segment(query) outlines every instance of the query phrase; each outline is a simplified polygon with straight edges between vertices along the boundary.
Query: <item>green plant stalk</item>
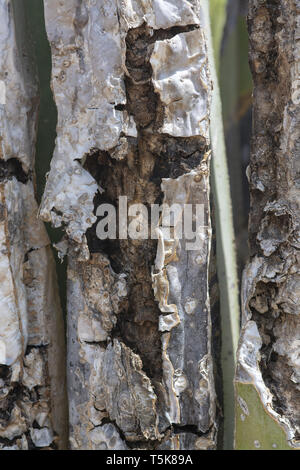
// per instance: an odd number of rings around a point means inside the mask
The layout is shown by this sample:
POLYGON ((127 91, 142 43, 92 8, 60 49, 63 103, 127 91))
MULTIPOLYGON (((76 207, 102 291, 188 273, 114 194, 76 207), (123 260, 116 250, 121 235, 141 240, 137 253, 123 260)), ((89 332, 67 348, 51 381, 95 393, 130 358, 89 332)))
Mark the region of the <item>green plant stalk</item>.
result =
POLYGON ((213 82, 213 91, 211 109, 211 134, 212 156, 212 185, 213 197, 216 208, 217 254, 218 275, 220 290, 221 319, 222 331, 222 357, 224 404, 224 449, 233 449, 234 427, 234 388, 233 384, 235 365, 235 358, 239 335, 239 320, 240 316, 239 295, 235 246, 231 197, 222 117, 222 108, 218 81, 214 57, 213 44, 210 26, 209 7, 208 0, 202 2, 208 46, 208 54, 210 65, 211 78, 213 82))
POLYGON ((218 75, 219 75, 220 61, 220 51, 224 28, 226 21, 226 12, 227 0, 210 0, 209 4, 211 23, 212 41, 214 54, 215 66, 218 75))

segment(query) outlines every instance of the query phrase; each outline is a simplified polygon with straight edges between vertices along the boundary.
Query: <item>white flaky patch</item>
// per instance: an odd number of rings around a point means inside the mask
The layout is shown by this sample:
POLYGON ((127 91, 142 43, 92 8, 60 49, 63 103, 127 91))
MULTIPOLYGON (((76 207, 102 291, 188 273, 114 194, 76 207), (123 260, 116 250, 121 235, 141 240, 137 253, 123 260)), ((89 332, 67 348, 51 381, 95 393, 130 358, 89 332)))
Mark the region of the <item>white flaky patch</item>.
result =
MULTIPOLYGON (((184 348, 184 328, 199 316, 199 306, 196 300, 185 293, 184 284, 184 277, 180 264, 181 258, 186 256, 184 245, 179 237, 180 229, 180 221, 185 205, 192 201, 192 193, 200 205, 207 197, 208 178, 207 163, 203 163, 201 170, 193 170, 175 179, 167 178, 162 180, 161 189, 164 194, 164 203, 168 208, 177 203, 178 210, 172 220, 172 238, 166 236, 164 221, 168 219, 163 209, 160 225, 156 229, 158 241, 157 252, 152 274, 152 282, 155 298, 158 302, 161 313, 159 320, 159 331, 163 332, 162 337, 162 348, 163 376, 168 396, 168 405, 167 417, 171 423, 180 423, 184 417, 184 410, 181 395, 188 389, 192 390, 201 410, 209 415, 208 420, 214 421, 215 410, 213 403, 215 399, 211 356, 210 352, 199 361, 196 377, 196 386, 191 378, 189 369, 186 365, 189 353, 184 348), (176 342, 176 356, 174 352, 176 342)), ((201 270, 206 271, 208 264, 211 232, 209 227, 204 227, 205 237, 203 244, 205 256, 200 264, 194 263, 197 278, 201 270)), ((199 256, 199 249, 189 255, 191 259, 199 256)), ((191 356, 188 360, 192 362, 196 359, 191 356)), ((199 412, 199 424, 201 419, 201 412, 199 412)), ((208 343, 210 333, 208 328, 208 343)))
POLYGON ((11 12, 12 6, 10 1, 4 0, 0 2, 0 125, 1 147, 2 152, 1 159, 7 160, 11 158, 18 158, 26 172, 31 167, 34 155, 32 151, 32 139, 35 132, 35 121, 37 97, 37 87, 33 75, 34 71, 27 53, 19 54, 17 44, 13 18, 11 12))
POLYGON ((6 85, 4 81, 2 80, 0 80, 0 105, 5 105, 6 103, 6 85))
MULTIPOLYGON (((56 146, 40 210, 41 217, 55 226, 65 225, 68 237, 83 246, 81 252, 86 260, 88 256, 85 235, 86 231, 96 220, 93 214, 93 202, 95 194, 99 189, 94 179, 81 165, 88 153, 95 148, 105 151, 112 151, 112 155, 126 136, 137 136, 136 125, 126 111, 119 111, 115 106, 126 104, 126 93, 124 81, 126 70, 126 36, 130 28, 135 28, 145 23, 152 29, 165 29, 177 26, 198 25, 200 21, 196 0, 147 0, 140 2, 133 0, 114 0, 110 2, 84 2, 79 8, 77 1, 45 0, 45 15, 47 34, 52 47, 52 85, 58 113, 57 136, 56 146)), ((153 82, 161 92, 161 98, 166 107, 166 119, 161 131, 177 136, 206 135, 206 103, 204 90, 207 79, 203 38, 198 30, 190 33, 180 34, 170 42, 171 56, 166 63, 162 54, 160 63, 156 63, 155 73, 160 74, 160 67, 169 67, 168 73, 173 82, 168 88, 164 82, 159 85, 162 76, 153 82), (172 88, 178 88, 183 103, 175 103, 177 94, 172 88), (174 68, 172 61, 176 62, 183 52, 184 59, 174 68), (187 66, 186 77, 180 70, 187 66), (188 101, 187 113, 182 110, 188 101)), ((159 51, 165 46, 161 45, 159 51)))
POLYGON ((43 219, 51 222, 56 226, 65 225, 68 236, 77 243, 85 245, 85 232, 96 220, 93 214, 94 207, 93 200, 99 188, 95 180, 80 164, 91 149, 109 150, 118 145, 121 132, 125 134, 128 128, 130 133, 134 133, 132 125, 122 111, 115 110, 115 106, 126 103, 125 90, 123 80, 123 56, 116 1, 107 2, 105 6, 98 2, 82 4, 80 14, 80 19, 76 19, 77 2, 69 0, 63 4, 57 0, 47 0, 45 4, 45 14, 48 37, 52 45, 52 83, 55 101, 58 110, 57 141, 50 172, 41 206, 40 214, 43 219), (76 36, 74 29, 77 20, 81 22, 79 26, 82 34, 76 36))
POLYGON ((130 450, 125 443, 121 438, 115 426, 111 423, 108 423, 101 426, 96 427, 89 432, 89 437, 92 442, 94 446, 96 446, 97 450, 130 450))
POLYGON ((209 95, 208 91, 210 87, 205 42, 201 30, 197 30, 179 34, 170 39, 156 42, 150 61, 153 69, 153 82, 155 90, 157 91, 164 106, 164 121, 160 131, 173 136, 180 137, 202 136, 208 139, 209 129, 208 109, 209 103, 209 95))
POLYGON ((31 182, 24 184, 14 178, 0 185, 0 194, 2 205, 3 216, 0 222, 0 355, 0 363, 10 366, 25 352, 28 341, 32 345, 47 345, 50 341, 47 325, 52 314, 52 323, 55 316, 54 308, 49 297, 52 291, 49 287, 49 255, 47 246, 49 243, 44 226, 37 218, 37 205, 35 200, 33 187, 31 182))
POLYGON ((23 240, 23 232, 21 224, 23 214, 22 201, 22 195, 20 192, 19 183, 14 179, 0 186, 0 190, 1 194, 2 208, 7 214, 7 218, 4 217, 0 223, 0 329, 0 339, 3 345, 2 349, 4 352, 1 363, 10 366, 18 359, 26 347, 27 339, 27 308, 25 287, 22 280, 23 274, 24 249, 23 240))
POLYGON ((177 26, 184 26, 194 24, 199 24, 199 17, 197 14, 196 0, 145 0, 142 2, 135 0, 117 0, 121 18, 127 24, 129 28, 135 28, 146 22, 152 29, 165 29, 177 26))

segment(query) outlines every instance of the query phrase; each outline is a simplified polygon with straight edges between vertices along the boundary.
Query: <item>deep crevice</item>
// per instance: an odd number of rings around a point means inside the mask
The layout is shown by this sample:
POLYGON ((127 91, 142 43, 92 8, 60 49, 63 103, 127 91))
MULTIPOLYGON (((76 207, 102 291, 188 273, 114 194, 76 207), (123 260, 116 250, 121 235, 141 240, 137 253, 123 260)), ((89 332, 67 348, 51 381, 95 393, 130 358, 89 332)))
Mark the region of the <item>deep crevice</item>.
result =
POLYGON ((208 431, 204 433, 198 430, 197 426, 193 425, 184 425, 182 426, 177 424, 173 424, 172 427, 175 435, 178 434, 184 433, 188 433, 196 435, 199 437, 208 437, 211 431, 212 430, 208 430, 208 431))
POLYGON ((127 99, 126 109, 134 118, 138 129, 152 128, 154 132, 161 127, 163 121, 164 109, 159 96, 154 90, 154 86, 151 79, 152 75, 152 69, 150 59, 156 41, 170 39, 179 34, 199 29, 198 25, 177 26, 166 29, 152 30, 145 23, 139 27, 129 30, 126 39, 126 65, 128 73, 125 79, 125 84, 127 99))
POLYGON ((31 172, 26 173, 23 168, 21 162, 16 158, 12 158, 6 161, 2 160, 0 160, 0 181, 5 181, 10 180, 13 178, 15 178, 20 182, 24 184, 28 182, 29 179, 31 179, 31 172))
MULTIPOLYGON (((115 105, 116 109, 125 110, 134 117, 138 132, 137 138, 123 136, 127 141, 128 149, 126 157, 120 160, 114 158, 114 151, 101 151, 93 148, 85 157, 82 165, 93 177, 104 191, 95 195, 95 209, 102 203, 113 204, 118 215, 118 196, 127 196, 129 205, 133 203, 142 203, 149 209, 152 203, 160 204, 164 201, 161 189, 162 178, 176 178, 199 166, 204 155, 208 150, 205 139, 201 137, 183 138, 160 134, 158 130, 162 123, 164 111, 159 96, 155 93, 151 78, 152 70, 150 63, 150 56, 156 40, 172 38, 178 33, 195 30, 199 26, 176 27, 169 30, 150 31, 145 24, 138 28, 129 31, 126 40, 127 49, 126 64, 129 76, 125 79, 127 101, 126 105, 115 105)), ((128 301, 118 316, 117 323, 109 336, 122 342, 141 358, 144 372, 150 380, 158 398, 157 409, 164 408, 163 399, 158 384, 162 382, 162 365, 161 334, 158 330, 158 320, 161 313, 153 293, 151 274, 157 251, 157 240, 99 240, 96 234, 97 223, 87 231, 88 246, 91 253, 100 252, 109 258, 112 268, 117 273, 125 273, 127 277, 128 301)), ((134 445, 154 449, 162 442, 141 440, 134 445)))
MULTIPOLYGON (((57 110, 51 87, 51 76, 52 62, 50 45, 47 36, 45 25, 43 0, 26 0, 25 10, 27 26, 33 45, 39 84, 39 107, 37 129, 35 164, 35 174, 34 178, 36 186, 36 194, 37 202, 40 203, 45 188, 46 180, 46 176, 50 169, 50 163, 54 152, 56 136, 57 114, 57 110)), ((66 318, 66 259, 62 264, 57 254, 56 250, 52 248, 53 255, 55 259, 61 305, 66 318)), ((62 238, 64 233, 62 228, 53 228, 50 223, 45 223, 46 228, 52 245, 59 242, 62 238)))

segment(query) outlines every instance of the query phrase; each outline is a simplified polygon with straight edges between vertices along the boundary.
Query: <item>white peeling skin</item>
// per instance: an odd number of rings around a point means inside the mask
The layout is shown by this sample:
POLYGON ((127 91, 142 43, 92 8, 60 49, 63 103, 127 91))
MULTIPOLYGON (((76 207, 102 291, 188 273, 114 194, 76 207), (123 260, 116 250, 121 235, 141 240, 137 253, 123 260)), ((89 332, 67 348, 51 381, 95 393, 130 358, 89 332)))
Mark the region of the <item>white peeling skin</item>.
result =
POLYGON ((125 443, 121 438, 116 428, 111 422, 100 427, 95 428, 89 432, 89 436, 95 447, 99 450, 130 450, 125 443))
POLYGON ((115 109, 116 105, 125 103, 125 92, 123 81, 121 42, 115 1, 104 4, 83 4, 77 8, 77 2, 72 0, 61 3, 60 1, 45 1, 45 13, 46 27, 52 51, 52 83, 55 101, 58 111, 57 138, 56 147, 41 207, 40 214, 43 219, 52 222, 56 227, 66 223, 68 237, 78 243, 84 243, 85 232, 96 220, 93 214, 94 207, 93 200, 98 188, 97 184, 87 171, 83 169, 79 163, 92 148, 107 150, 114 148, 119 142, 120 133, 126 130, 126 124, 122 112, 115 109))
POLYGON ((43 223, 37 219, 37 204, 35 198, 33 184, 30 178, 34 165, 34 149, 38 98, 34 69, 29 52, 26 48, 30 44, 24 26, 25 15, 22 2, 12 2, 8 0, 0 0, 0 157, 4 169, 0 184, 0 360, 1 369, 0 390, 0 405, 3 412, 0 418, 0 438, 11 440, 0 447, 25 450, 34 446, 34 439, 29 439, 30 432, 34 432, 34 421, 39 422, 45 433, 52 437, 39 439, 39 446, 46 447, 55 443, 56 447, 61 448, 65 446, 65 384, 63 334, 63 327, 60 304, 57 291, 55 267, 48 238, 43 223), (22 182, 18 180, 21 170, 17 170, 13 175, 13 168, 5 175, 5 162, 12 159, 21 163, 23 169, 22 182), (18 389, 18 403, 14 403, 16 386, 18 389))
MULTIPOLYGON (((9 257, 4 254, 0 255, 0 307, 1 311, 0 322, 0 363, 6 365, 10 365, 21 355, 23 350, 22 337, 22 333, 20 330, 20 314, 14 290, 14 281, 11 269, 9 257)), ((0 246, 1 252, 5 254, 7 240, 5 232, 5 224, 1 221, 0 228, 0 246)))
POLYGON ((124 434, 127 441, 137 441, 142 439, 153 440, 159 439, 160 437, 157 427, 158 423, 158 417, 156 407, 157 398, 150 380, 142 369, 143 365, 141 359, 122 343, 116 340, 106 348, 103 360, 100 376, 100 381, 102 385, 102 398, 110 417, 118 426, 124 434))
MULTIPOLYGON (((118 111, 115 106, 127 103, 124 83, 126 46, 125 39, 128 30, 145 22, 153 29, 166 29, 174 26, 199 25, 198 2, 183 0, 170 1, 162 0, 139 2, 128 0, 115 0, 106 3, 92 2, 78 5, 76 1, 45 0, 45 14, 46 28, 52 52, 52 86, 58 113, 57 136, 56 146, 40 210, 40 217, 56 226, 66 225, 66 231, 70 239, 82 245, 87 260, 85 232, 96 220, 93 214, 93 199, 99 189, 93 178, 80 164, 92 149, 112 150, 120 145, 121 133, 125 135, 136 135, 136 131, 126 111, 118 111)), ((176 136, 207 135, 208 131, 207 110, 207 90, 209 84, 203 36, 199 29, 190 33, 179 34, 174 40, 157 42, 152 62, 154 73, 154 84, 161 96, 162 101, 166 106, 166 116, 161 132, 176 136), (165 59, 168 70, 168 80, 160 80, 165 59), (183 67, 187 72, 178 72, 183 67)))
POLYGON ((146 0, 142 2, 135 0, 119 0, 117 1, 121 14, 129 28, 135 28, 139 26, 144 22, 154 29, 167 29, 176 26, 183 26, 195 24, 199 24, 199 17, 197 13, 198 8, 197 4, 197 0, 146 0))
MULTIPOLYGON (((156 260, 155 269, 152 276, 154 292, 162 314, 158 322, 160 331, 168 331, 162 335, 164 380, 169 397, 168 419, 171 423, 194 424, 201 432, 209 432, 210 439, 214 440, 215 406, 215 397, 213 369, 210 347, 211 330, 208 297, 208 290, 200 297, 197 287, 199 280, 208 286, 207 275, 209 263, 211 229, 209 219, 209 209, 207 197, 208 191, 208 163, 204 162, 198 171, 192 171, 174 180, 164 178, 161 186, 164 194, 164 203, 168 205, 177 204, 183 209, 185 204, 204 204, 205 210, 204 222, 208 225, 203 227, 205 235, 201 240, 200 247, 196 250, 186 252, 185 239, 181 240, 177 239, 178 227, 174 219, 174 239, 165 239, 163 226, 158 228, 158 250, 156 260), (186 345, 189 336, 188 345, 194 333, 198 339, 199 351, 196 347, 192 353, 186 345), (187 268, 189 273, 188 280, 186 284, 184 272, 187 268), (196 260, 201 256, 201 264, 196 260), (201 342, 198 338, 203 335, 201 342)), ((161 219, 164 220, 164 212, 161 219)))
MULTIPOLYGON (((0 272, 1 281, 0 286, 0 364, 11 367, 11 377, 0 386, 0 402, 8 392, 12 393, 15 383, 22 383, 24 392, 24 402, 20 399, 20 410, 11 415, 8 421, 0 421, 0 436, 11 440, 23 435, 26 442, 25 432, 31 430, 36 417, 43 411, 47 424, 48 431, 52 436, 52 440, 46 446, 50 445, 54 438, 53 429, 58 434, 57 445, 60 447, 64 445, 65 393, 63 358, 63 327, 55 276, 55 268, 49 243, 43 224, 37 220, 37 205, 35 201, 31 182, 24 184, 14 179, 0 184, 1 204, 1 216, 0 227, 1 239, 0 272), (39 390, 39 400, 32 404, 27 395, 34 389, 39 390)), ((43 441, 39 440, 39 448, 43 441)), ((21 448, 25 445, 23 441, 21 448)))
MULTIPOLYGON (((68 367, 69 399, 70 433, 70 442, 73 449, 99 449, 104 447, 104 443, 109 447, 110 438, 118 435, 117 431, 110 437, 111 426, 107 430, 107 442, 105 438, 106 432, 104 426, 100 427, 103 420, 108 418, 103 390, 104 381, 102 377, 105 360, 105 350, 99 343, 107 341, 116 323, 120 305, 127 293, 126 288, 126 280, 124 276, 115 274, 111 268, 109 260, 103 254, 94 254, 92 258, 85 263, 81 262, 75 264, 70 260, 68 272, 68 297, 70 317, 68 337, 69 341, 68 367), (73 394, 72 390, 81 391, 73 394), (78 338, 75 342, 73 338, 78 338), (79 363, 76 358, 80 358, 79 363)), ((126 448, 125 442, 123 447, 120 443, 120 448, 126 448)))
MULTIPOLYGON (((111 269, 109 261, 104 255, 94 254, 91 260, 85 263, 70 264, 68 273, 69 283, 69 310, 72 316, 69 325, 69 356, 68 379, 70 390, 81 390, 80 394, 69 393, 70 411, 70 441, 73 449, 98 449, 110 448, 111 440, 102 421, 109 418, 118 425, 127 440, 152 439, 160 437, 157 428, 156 397, 149 379, 143 371, 141 359, 122 343, 116 340, 105 349, 101 342, 108 340, 115 323, 121 302, 127 294, 124 276, 115 274, 111 269), (78 342, 71 342, 74 335, 73 328, 77 325, 78 342), (80 362, 74 367, 79 356, 80 362), (134 394, 130 389, 134 385, 134 394), (83 275, 77 276, 82 271, 83 275)), ((121 445, 120 436, 116 442, 121 448, 127 448, 126 444, 121 445)), ((118 434, 115 429, 112 437, 117 438, 118 434)))
MULTIPOLYGON (((111 449, 111 433, 118 447, 124 435, 126 441, 159 441, 163 439, 158 424, 165 429, 175 424, 196 426, 198 431, 207 434, 202 447, 214 447, 216 438, 214 381, 212 377, 210 308, 208 300, 208 275, 211 236, 208 195, 208 161, 198 168, 177 179, 165 179, 161 187, 167 203, 204 203, 207 221, 203 241, 199 250, 189 253, 178 239, 165 239, 163 227, 158 227, 159 237, 157 261, 153 271, 153 289, 161 311, 158 328, 162 331, 163 384, 159 384, 168 404, 159 409, 157 390, 143 369, 141 358, 119 339, 112 338, 122 303, 126 297, 126 280, 112 271, 108 257, 98 253, 87 253, 85 231, 95 223, 93 199, 97 191, 101 190, 94 179, 83 167, 89 152, 96 149, 107 152, 115 161, 126 159, 129 136, 139 137, 141 125, 119 107, 126 104, 125 76, 134 82, 126 67, 126 39, 129 30, 147 24, 149 34, 166 30, 175 37, 149 44, 153 75, 149 81, 159 96, 164 117, 161 127, 155 131, 159 139, 174 137, 197 137, 209 147, 208 123, 211 86, 207 66, 205 41, 200 29, 199 0, 123 0, 78 2, 74 0, 44 0, 46 27, 52 53, 52 86, 58 113, 56 146, 40 212, 41 217, 57 226, 64 225, 69 239, 77 243, 86 255, 78 257, 78 246, 69 245, 68 292, 68 371, 70 414, 70 442, 73 449, 111 449), (197 345, 194 356, 189 352, 188 343, 197 345), (109 419, 113 420, 114 426, 102 423, 109 419), (191 281, 186 280, 186 271, 190 273, 191 281), (121 283, 121 289, 115 289, 121 283)), ((178 442, 182 448, 197 446, 198 437, 183 433, 178 442)), ((62 253, 67 251, 65 244, 60 246, 62 253)))
MULTIPOLYGON (((14 8, 12 4, 11 0, 1 0, 0 3, 0 77, 0 133, 1 137, 0 146, 0 158, 6 160, 13 158, 18 159, 22 164, 23 168, 26 172, 31 168, 33 161, 33 157, 31 144, 35 131, 35 119, 32 115, 32 101, 36 99, 37 91, 36 81, 34 79, 34 68, 29 54, 24 43, 19 46, 16 39, 16 29, 12 12, 14 8), (32 116, 30 120, 27 119, 28 114, 32 116)), ((22 29, 22 23, 17 27, 22 29)), ((23 32, 19 32, 20 36, 23 32)))
MULTIPOLYGON (((44 226, 37 220, 37 207, 31 184, 23 185, 14 178, 0 187, 3 214, 7 214, 0 222, 2 253, 1 260, 3 281, 0 287, 1 292, 0 303, 3 314, 0 318, 0 340, 5 347, 6 357, 1 359, 3 364, 11 365, 25 352, 28 341, 28 336, 33 329, 32 318, 28 327, 28 314, 33 311, 37 316, 36 309, 38 302, 45 298, 45 292, 41 292, 42 285, 34 280, 35 286, 27 287, 26 293, 26 280, 24 276, 26 272, 26 265, 31 263, 24 263, 25 254, 31 250, 37 250, 48 245, 49 243, 44 226)), ((45 262, 42 251, 35 261, 39 263, 45 262)), ((43 304, 39 309, 41 315, 44 314, 43 304)), ((28 256, 32 259, 36 256, 31 252, 28 256)), ((40 327, 45 328, 45 323, 40 321, 40 327)))
POLYGON ((209 138, 209 119, 208 115, 210 79, 209 80, 206 45, 201 29, 196 30, 179 34, 171 39, 156 42, 150 61, 153 69, 153 82, 155 90, 159 95, 165 111, 163 123, 160 132, 179 137, 201 136, 209 138))
POLYGON ((40 429, 32 429, 30 432, 31 438, 35 446, 39 448, 51 446, 49 445, 52 443, 54 438, 53 434, 49 428, 42 428, 40 429))

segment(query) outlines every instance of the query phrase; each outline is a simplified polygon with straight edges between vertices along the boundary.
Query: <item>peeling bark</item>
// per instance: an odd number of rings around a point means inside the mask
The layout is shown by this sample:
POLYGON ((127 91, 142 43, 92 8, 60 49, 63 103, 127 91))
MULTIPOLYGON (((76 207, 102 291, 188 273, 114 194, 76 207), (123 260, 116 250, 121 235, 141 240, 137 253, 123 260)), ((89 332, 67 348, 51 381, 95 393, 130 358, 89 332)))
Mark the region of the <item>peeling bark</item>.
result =
POLYGON ((0 251, 0 439, 0 449, 63 448, 66 444, 66 435, 63 324, 56 283, 55 268, 47 235, 43 225, 37 218, 37 205, 35 200, 33 180, 35 131, 37 115, 38 93, 26 30, 22 4, 7 0, 0 0, 1 31, 0 36, 0 251))
POLYGON ((300 125, 299 98, 300 94, 299 69, 299 29, 300 5, 298 0, 265 1, 253 0, 249 4, 250 59, 254 81, 254 116, 252 154, 249 174, 251 191, 250 240, 251 259, 244 272, 242 298, 244 314, 243 327, 238 356, 237 383, 238 402, 237 407, 237 428, 236 443, 238 448, 295 448, 300 446, 300 416, 299 412, 300 394, 300 381, 299 342, 300 334, 299 311, 300 300, 299 251, 299 207, 300 203, 299 180, 299 133, 300 125), (262 433, 257 424, 257 431, 251 428, 251 417, 242 410, 253 408, 251 403, 241 396, 241 390, 247 391, 249 400, 251 386, 255 389, 262 403, 261 422, 265 421, 267 427, 262 433), (285 433, 285 442, 276 442, 273 436, 274 429, 285 433), (255 432, 265 434, 261 439, 254 436, 255 432))
POLYGON ((209 198, 209 111, 211 91, 206 45, 198 0, 111 1, 92 2, 45 0, 46 27, 52 51, 52 84, 58 112, 57 143, 40 211, 41 217, 57 226, 64 225, 68 240, 58 245, 62 252, 68 252, 68 384, 70 407, 70 442, 73 449, 156 449, 181 449, 214 448, 216 444, 218 420, 214 382, 214 360, 211 349, 211 319, 209 293, 209 276, 211 241, 209 198), (181 211, 187 203, 205 204, 205 230, 200 251, 187 251, 188 240, 179 240, 175 221, 171 239, 165 239, 163 224, 157 224, 158 240, 140 240, 124 239, 101 241, 96 237, 95 210, 100 203, 107 202, 118 208, 118 196, 127 196, 129 209, 132 204, 178 203, 181 211))

